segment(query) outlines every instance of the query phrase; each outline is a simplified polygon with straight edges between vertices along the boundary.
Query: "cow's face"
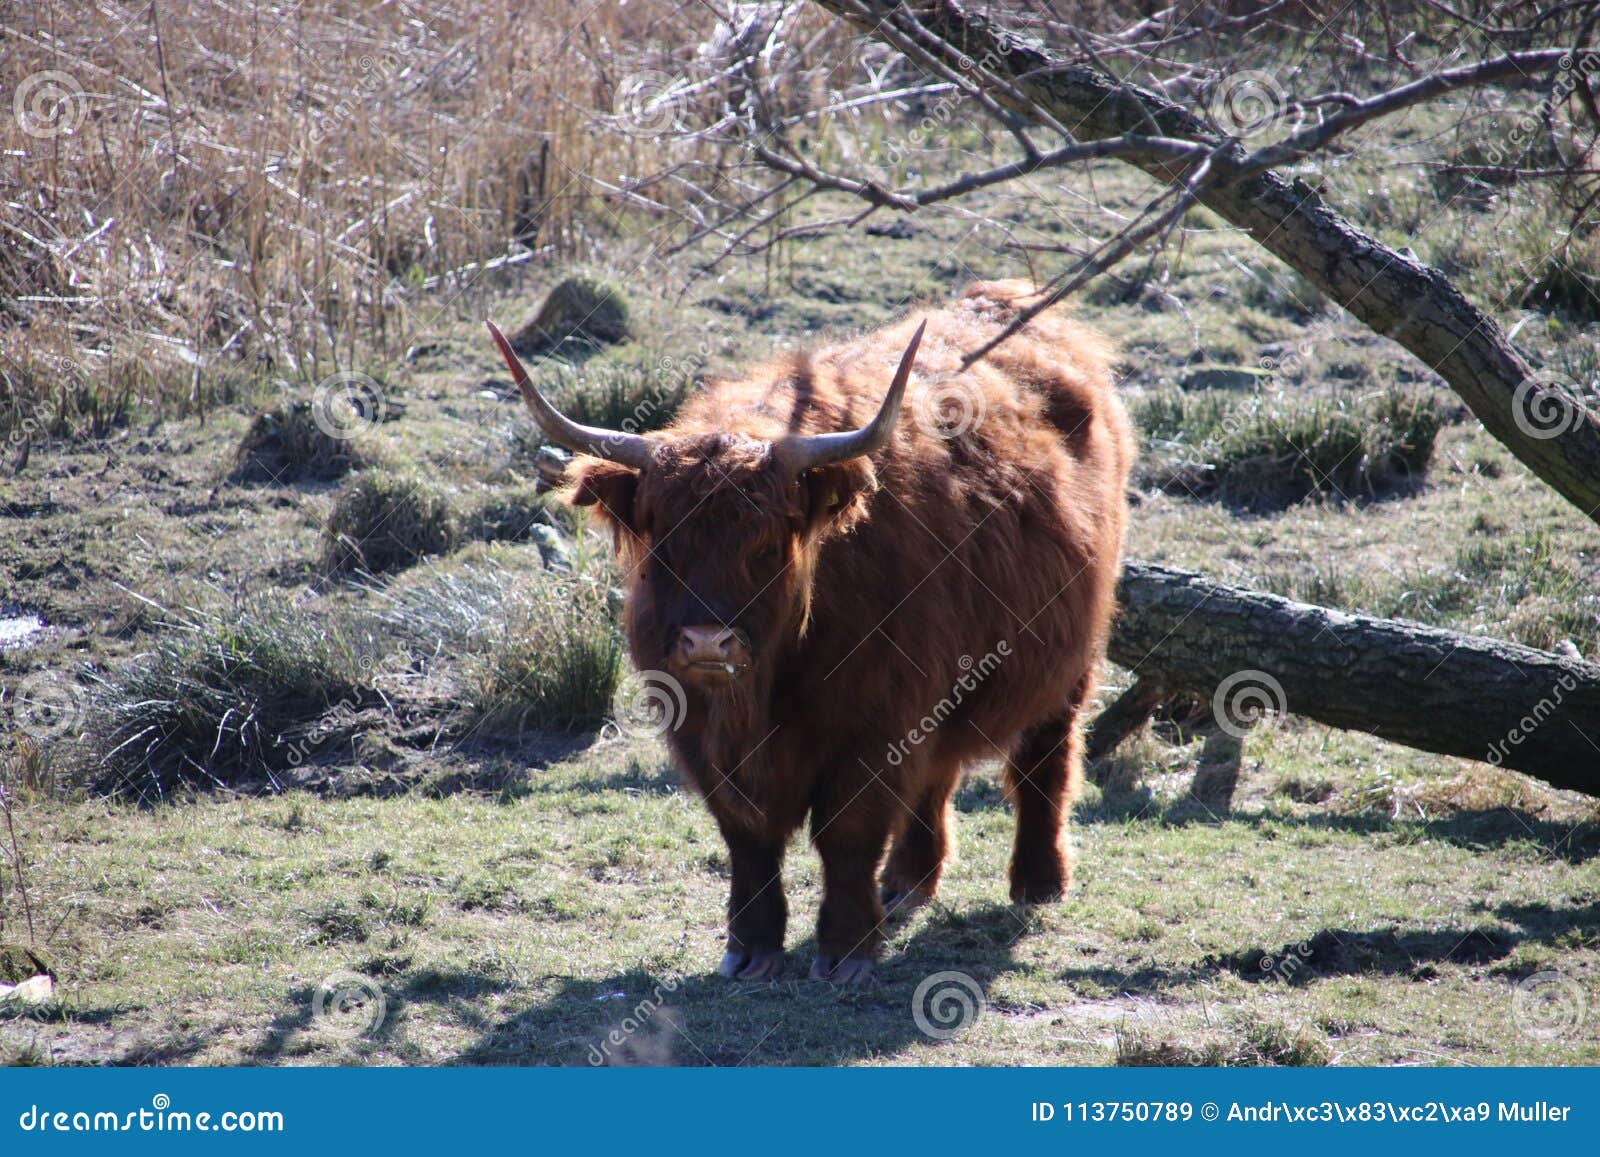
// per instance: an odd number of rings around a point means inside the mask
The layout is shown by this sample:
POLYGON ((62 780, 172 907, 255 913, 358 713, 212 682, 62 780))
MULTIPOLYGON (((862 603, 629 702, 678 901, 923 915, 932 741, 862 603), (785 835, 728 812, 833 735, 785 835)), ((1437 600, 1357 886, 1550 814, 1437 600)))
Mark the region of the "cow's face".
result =
POLYGON ((490 323, 489 328, 513 378, 544 434, 557 444, 589 456, 576 467, 573 503, 592 506, 611 524, 631 574, 630 635, 636 662, 708 689, 743 689, 747 703, 752 681, 771 671, 772 660, 805 631, 818 542, 858 517, 876 478, 868 457, 891 439, 925 324, 914 332, 876 416, 860 429, 823 433, 794 433, 771 442, 728 431, 674 429, 649 435, 584 426, 559 413, 539 391, 503 335, 490 323))
POLYGON ((612 526, 630 573, 630 631, 636 662, 710 691, 738 688, 802 635, 808 618, 813 567, 819 542, 859 516, 874 481, 872 466, 864 457, 793 473, 769 443, 729 434, 712 433, 662 439, 642 469, 592 460, 579 468, 572 496, 575 504, 592 506, 612 526))

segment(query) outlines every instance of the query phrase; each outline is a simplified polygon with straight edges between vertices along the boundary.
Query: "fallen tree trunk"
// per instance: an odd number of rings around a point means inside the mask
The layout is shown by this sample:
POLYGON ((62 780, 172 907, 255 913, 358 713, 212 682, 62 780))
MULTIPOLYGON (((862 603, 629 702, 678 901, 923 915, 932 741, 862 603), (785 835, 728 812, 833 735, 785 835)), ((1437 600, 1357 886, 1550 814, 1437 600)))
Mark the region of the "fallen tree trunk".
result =
POLYGON ((1101 753, 1128 731, 1130 713, 1180 694, 1211 700, 1220 725, 1242 730, 1264 711, 1293 714, 1432 752, 1481 760, 1526 773, 1555 786, 1600 796, 1600 666, 1523 646, 1400 621, 1328 609, 1216 582, 1194 573, 1130 560, 1125 566, 1119 593, 1123 609, 1110 641, 1109 657, 1135 674, 1140 693, 1114 704, 1115 717, 1089 741, 1101 753))

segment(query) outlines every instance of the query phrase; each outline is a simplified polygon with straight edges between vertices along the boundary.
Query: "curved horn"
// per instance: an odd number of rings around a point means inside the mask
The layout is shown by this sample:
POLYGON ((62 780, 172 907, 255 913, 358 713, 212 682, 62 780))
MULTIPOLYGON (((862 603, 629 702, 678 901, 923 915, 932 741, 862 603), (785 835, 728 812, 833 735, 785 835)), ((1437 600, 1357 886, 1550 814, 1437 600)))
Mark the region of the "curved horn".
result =
POLYGON ((808 469, 870 454, 888 442, 898 418, 900 408, 926 324, 925 319, 917 328, 904 353, 894 378, 877 414, 868 425, 857 430, 813 435, 798 435, 783 439, 775 448, 775 454, 797 474, 808 469))
POLYGON ((485 322, 517 386, 540 428, 553 442, 573 452, 587 454, 641 469, 648 463, 655 444, 653 440, 642 435, 587 426, 575 422, 563 415, 540 393, 505 337, 493 322, 485 322))

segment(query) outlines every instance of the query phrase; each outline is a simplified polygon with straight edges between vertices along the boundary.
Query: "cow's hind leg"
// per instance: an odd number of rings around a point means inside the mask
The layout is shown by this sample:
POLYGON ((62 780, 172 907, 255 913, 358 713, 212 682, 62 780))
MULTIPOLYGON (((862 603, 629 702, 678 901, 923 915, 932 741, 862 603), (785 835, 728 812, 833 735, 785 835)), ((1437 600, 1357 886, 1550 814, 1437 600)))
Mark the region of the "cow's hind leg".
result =
POLYGON ((1007 763, 1006 786, 1016 814, 1017 826, 1010 872, 1010 897, 1018 903, 1037 903, 1061 898, 1070 882, 1070 860, 1063 840, 1070 810, 1082 784, 1082 758, 1079 716, 1087 685, 1081 683, 1063 712, 1025 731, 1007 763))
POLYGON ((908 911, 935 897, 949 849, 948 820, 949 801, 959 779, 959 764, 936 770, 931 783, 916 802, 894 842, 892 850, 881 876, 881 900, 887 912, 908 911))
POLYGON ((781 974, 787 911, 781 875, 783 842, 725 823, 722 831, 729 850, 731 883, 726 953, 717 971, 724 977, 751 980, 772 979, 781 974))

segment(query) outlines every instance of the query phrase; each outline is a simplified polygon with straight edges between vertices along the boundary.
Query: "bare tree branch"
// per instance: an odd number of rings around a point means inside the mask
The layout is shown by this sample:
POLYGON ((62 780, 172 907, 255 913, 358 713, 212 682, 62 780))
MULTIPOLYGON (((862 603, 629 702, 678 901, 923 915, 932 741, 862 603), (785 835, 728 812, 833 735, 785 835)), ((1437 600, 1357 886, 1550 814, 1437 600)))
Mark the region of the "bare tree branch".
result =
MULTIPOLYGON (((1009 111, 1042 124, 1066 124, 1077 142, 1110 139, 1153 131, 1162 138, 1218 147, 1212 176, 1194 190, 1199 201, 1250 235, 1365 324, 1411 351, 1455 389, 1491 434, 1588 517, 1600 522, 1600 418, 1558 384, 1538 375, 1492 317, 1469 301, 1444 275, 1356 228, 1305 182, 1252 166, 1244 146, 1222 139, 1193 112, 1156 93, 1068 60, 958 0, 815 0, 822 7, 864 27, 871 34, 899 43, 916 36, 919 54, 936 57, 945 71, 977 58, 1007 83, 995 96, 1009 111)), ((1193 163, 1187 158, 1136 156, 1130 162, 1164 183, 1182 186, 1191 179, 1193 163)), ((1377 97, 1382 108, 1412 97, 1377 97)))

